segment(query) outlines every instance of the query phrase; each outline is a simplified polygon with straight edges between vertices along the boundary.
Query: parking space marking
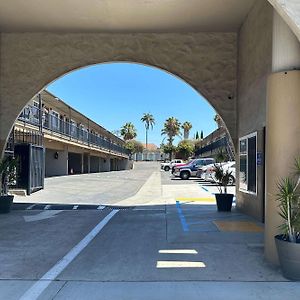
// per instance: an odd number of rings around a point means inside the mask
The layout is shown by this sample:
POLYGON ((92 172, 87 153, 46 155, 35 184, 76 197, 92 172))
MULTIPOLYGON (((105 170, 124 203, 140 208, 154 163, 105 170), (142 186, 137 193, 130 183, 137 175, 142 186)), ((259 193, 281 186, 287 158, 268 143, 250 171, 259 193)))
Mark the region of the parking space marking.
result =
POLYGON ((49 210, 51 207, 51 205, 46 205, 44 208, 44 210, 49 210))
POLYGON ((59 261, 46 273, 42 277, 39 281, 38 281, 30 288, 24 293, 20 300, 33 300, 37 299, 43 292, 60 273, 80 254, 83 249, 87 247, 90 242, 95 238, 104 227, 113 217, 115 215, 120 211, 118 210, 113 210, 91 230, 88 234, 59 261))
POLYGON ((33 204, 29 206, 26 208, 26 210, 30 210, 37 204, 33 204))
POLYGON ((200 186, 204 191, 209 192, 209 190, 208 189, 204 187, 200 184, 200 186))
POLYGON ((176 206, 177 210, 182 226, 184 232, 188 232, 189 230, 188 224, 187 224, 181 208, 180 202, 178 201, 176 201, 176 206))
POLYGON ((189 197, 183 197, 181 198, 176 198, 176 200, 181 201, 187 201, 189 202, 198 201, 215 203, 215 198, 211 197, 199 197, 195 198, 189 197))
POLYGON ((105 209, 105 206, 101 205, 97 207, 97 210, 101 210, 105 209))
POLYGON ((77 209, 79 205, 74 205, 72 209, 73 210, 77 210, 77 209))

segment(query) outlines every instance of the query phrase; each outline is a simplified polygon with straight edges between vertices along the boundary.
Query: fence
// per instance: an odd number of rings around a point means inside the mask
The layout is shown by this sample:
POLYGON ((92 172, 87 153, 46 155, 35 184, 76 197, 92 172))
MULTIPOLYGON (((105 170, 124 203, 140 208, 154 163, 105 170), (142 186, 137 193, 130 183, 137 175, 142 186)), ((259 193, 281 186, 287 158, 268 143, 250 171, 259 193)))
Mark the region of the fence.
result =
MULTIPOLYGON (((91 146, 127 155, 129 155, 129 151, 122 146, 113 142, 109 139, 91 131, 87 128, 82 125, 78 125, 72 120, 64 120, 62 116, 54 115, 44 111, 40 113, 39 107, 28 105, 22 112, 19 117, 18 120, 30 125, 38 126, 52 133, 56 133, 61 135, 71 140, 75 140, 78 142, 91 146)), ((27 139, 26 135, 23 139, 27 139)))

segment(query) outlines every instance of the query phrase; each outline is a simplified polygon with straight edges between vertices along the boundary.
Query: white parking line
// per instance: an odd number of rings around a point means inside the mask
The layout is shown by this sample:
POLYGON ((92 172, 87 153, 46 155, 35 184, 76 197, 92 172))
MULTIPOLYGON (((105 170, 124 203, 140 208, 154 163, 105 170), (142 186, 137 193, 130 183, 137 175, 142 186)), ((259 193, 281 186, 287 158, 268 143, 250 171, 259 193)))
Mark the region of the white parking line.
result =
POLYGON ((72 209, 74 210, 78 210, 77 209, 79 205, 74 205, 72 209))
POLYGON ((29 206, 26 208, 26 210, 30 210, 37 204, 33 204, 29 206))
POLYGON ((101 205, 97 207, 97 210, 101 210, 105 209, 105 206, 101 205))
POLYGON ((44 210, 47 210, 51 208, 51 205, 46 205, 44 208, 44 210))
POLYGON ((120 210, 113 210, 89 232, 86 236, 59 261, 46 273, 42 277, 39 281, 38 281, 29 289, 24 293, 20 300, 34 300, 38 298, 43 292, 51 283, 82 251, 96 236, 113 217, 120 210))

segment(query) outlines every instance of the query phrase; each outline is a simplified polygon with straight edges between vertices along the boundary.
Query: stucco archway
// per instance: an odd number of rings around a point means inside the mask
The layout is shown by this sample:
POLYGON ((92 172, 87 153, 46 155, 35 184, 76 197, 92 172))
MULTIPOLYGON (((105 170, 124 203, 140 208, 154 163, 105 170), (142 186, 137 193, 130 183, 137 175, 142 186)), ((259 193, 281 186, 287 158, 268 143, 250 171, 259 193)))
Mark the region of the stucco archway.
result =
POLYGON ((284 0, 286 1, 278 0, 268 0, 277 12, 289 26, 290 28, 294 33, 297 37, 300 42, 300 5, 298 0, 284 0))
POLYGON ((2 152, 7 137, 16 118, 26 103, 41 90, 54 80, 67 73, 85 66, 101 63, 119 61, 139 63, 159 68, 180 77, 206 98, 209 103, 213 106, 223 119, 233 140, 236 140, 236 109, 235 105, 236 89, 236 33, 202 33, 180 34, 65 34, 15 33, 15 34, 2 34, 1 55, 1 110, 2 114, 0 130, 2 152))

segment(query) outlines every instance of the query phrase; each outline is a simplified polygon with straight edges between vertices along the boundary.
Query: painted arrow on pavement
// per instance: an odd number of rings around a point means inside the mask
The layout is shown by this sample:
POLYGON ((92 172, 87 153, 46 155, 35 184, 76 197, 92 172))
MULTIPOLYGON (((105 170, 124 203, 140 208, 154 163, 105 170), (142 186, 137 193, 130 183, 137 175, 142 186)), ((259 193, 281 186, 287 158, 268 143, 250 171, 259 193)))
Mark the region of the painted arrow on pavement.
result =
POLYGON ((37 215, 23 216, 25 222, 31 222, 38 221, 55 217, 58 213, 62 212, 63 210, 49 210, 36 214, 37 215))

